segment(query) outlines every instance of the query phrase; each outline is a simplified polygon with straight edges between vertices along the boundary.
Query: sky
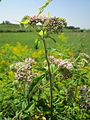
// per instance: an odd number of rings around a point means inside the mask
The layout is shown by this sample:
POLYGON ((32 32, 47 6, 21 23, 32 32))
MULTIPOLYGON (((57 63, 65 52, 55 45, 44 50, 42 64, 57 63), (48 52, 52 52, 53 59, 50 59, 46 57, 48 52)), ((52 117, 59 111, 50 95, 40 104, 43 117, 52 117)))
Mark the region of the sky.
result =
MULTIPOLYGON (((90 29, 90 0, 53 0, 45 10, 43 13, 43 14, 48 15, 48 12, 50 12, 51 16, 55 16, 63 18, 67 19, 66 20, 68 25, 87 29, 90 29)), ((31 15, 36 15, 38 13, 39 9, 46 1, 47 0, 2 0, 0 3, 0 24, 3 21, 7 20, 13 23, 17 23, 17 21, 19 21, 26 15, 33 16, 31 15)))

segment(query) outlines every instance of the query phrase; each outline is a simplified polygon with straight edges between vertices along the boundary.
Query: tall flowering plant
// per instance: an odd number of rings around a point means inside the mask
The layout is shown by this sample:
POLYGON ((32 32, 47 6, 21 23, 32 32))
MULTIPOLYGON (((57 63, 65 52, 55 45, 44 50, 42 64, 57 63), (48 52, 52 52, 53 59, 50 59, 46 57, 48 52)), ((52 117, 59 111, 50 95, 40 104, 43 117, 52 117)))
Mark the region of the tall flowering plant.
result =
MULTIPOLYGON (((47 63, 48 71, 48 75, 50 83, 50 100, 51 116, 51 120, 53 119, 53 114, 52 116, 53 112, 53 96, 52 89, 53 91, 52 78, 52 74, 51 70, 49 57, 48 55, 48 51, 47 47, 46 38, 51 38, 52 41, 54 39, 49 35, 53 32, 61 32, 63 28, 64 27, 66 26, 66 22, 65 19, 60 18, 56 17, 47 17, 43 15, 37 15, 35 16, 31 16, 33 17, 26 16, 22 19, 21 24, 26 26, 30 25, 30 26, 35 33, 37 34, 38 38, 37 40, 36 38, 35 44, 36 42, 36 46, 38 46, 38 44, 41 40, 43 42, 45 57, 47 63), (39 23, 41 25, 41 29, 38 33, 35 28, 39 23)), ((69 68, 71 65, 72 64, 64 63, 64 66, 67 65, 65 66, 69 68)))
MULTIPOLYGON (((25 16, 21 21, 20 24, 25 26, 26 27, 30 26, 33 32, 34 30, 35 34, 36 32, 37 38, 35 42, 36 48, 38 48, 40 42, 42 41, 43 43, 44 53, 46 61, 47 69, 47 73, 46 77, 47 75, 49 80, 50 86, 50 112, 51 112, 50 116, 51 120, 53 119, 53 91, 52 93, 53 89, 53 83, 52 85, 53 74, 51 70, 51 64, 48 53, 46 38, 50 38, 50 39, 55 41, 53 37, 51 35, 53 32, 58 33, 58 32, 62 32, 63 26, 64 28, 67 24, 65 20, 65 19, 57 17, 53 17, 41 15, 41 14, 46 7, 51 1, 52 0, 47 0, 46 4, 45 4, 41 7, 39 12, 38 15, 32 16, 33 17, 29 16, 25 16), (42 26, 41 27, 41 29, 38 33, 37 30, 34 28, 38 25, 42 26)), ((29 82, 33 81, 31 79, 37 78, 37 74, 36 73, 32 74, 32 69, 31 65, 34 61, 30 59, 30 63, 26 63, 26 59, 24 63, 20 63, 18 67, 18 65, 16 65, 16 78, 19 80, 25 80, 29 82)), ((68 67, 69 66, 67 62, 66 67, 68 67)), ((40 80, 42 77, 44 76, 40 77, 40 80)), ((62 65, 65 66, 65 65, 66 64, 62 65)), ((46 78, 47 80, 47 77, 46 78)))

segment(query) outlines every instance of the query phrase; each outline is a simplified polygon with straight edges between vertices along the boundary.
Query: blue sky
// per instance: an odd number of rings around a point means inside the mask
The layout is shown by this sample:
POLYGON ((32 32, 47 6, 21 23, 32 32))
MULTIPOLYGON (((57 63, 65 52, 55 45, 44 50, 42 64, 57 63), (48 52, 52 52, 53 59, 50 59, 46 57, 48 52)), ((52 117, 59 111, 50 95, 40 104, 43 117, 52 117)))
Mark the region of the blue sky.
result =
MULTIPOLYGON (((49 11, 51 14, 51 16, 56 16, 65 18, 68 24, 69 25, 73 25, 77 27, 80 26, 78 27, 90 29, 90 0, 53 0, 53 2, 45 9, 44 14, 47 15, 49 11)), ((17 21, 19 21, 24 17, 22 16, 29 15, 31 16, 37 14, 38 11, 40 7, 44 4, 46 0, 2 0, 2 2, 0 2, 0 22, 5 21, 3 20, 8 20, 14 23, 17 21)))

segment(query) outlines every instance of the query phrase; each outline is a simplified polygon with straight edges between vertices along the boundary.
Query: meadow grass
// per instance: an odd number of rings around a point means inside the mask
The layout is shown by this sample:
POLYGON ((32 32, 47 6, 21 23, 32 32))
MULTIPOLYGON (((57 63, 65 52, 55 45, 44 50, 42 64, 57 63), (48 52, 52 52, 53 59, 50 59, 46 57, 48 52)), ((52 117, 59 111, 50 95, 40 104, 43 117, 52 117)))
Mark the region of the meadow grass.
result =
POLYGON ((70 48, 74 51, 78 51, 77 50, 80 52, 85 52, 89 54, 90 56, 90 32, 66 32, 65 35, 67 39, 67 43, 66 46, 70 48))
MULTIPOLYGON (((56 48, 60 49, 62 47, 68 49, 68 48, 73 51, 76 52, 85 52, 89 54, 90 56, 90 32, 75 32, 69 31, 71 32, 66 31, 68 32, 64 32, 64 39, 66 40, 61 41, 63 40, 60 40, 57 34, 53 34, 51 35, 55 38, 56 42, 55 44, 52 40, 48 39, 47 40, 47 41, 50 47, 51 46, 52 48, 56 48)), ((17 42, 21 43, 23 45, 27 45, 28 47, 32 47, 33 49, 34 45, 34 42, 37 37, 35 34, 36 33, 30 32, 6 32, 6 33, 4 32, 2 33, 0 33, 0 47, 1 47, 6 44, 16 45, 17 42)), ((41 46, 42 48, 42 43, 41 46)))

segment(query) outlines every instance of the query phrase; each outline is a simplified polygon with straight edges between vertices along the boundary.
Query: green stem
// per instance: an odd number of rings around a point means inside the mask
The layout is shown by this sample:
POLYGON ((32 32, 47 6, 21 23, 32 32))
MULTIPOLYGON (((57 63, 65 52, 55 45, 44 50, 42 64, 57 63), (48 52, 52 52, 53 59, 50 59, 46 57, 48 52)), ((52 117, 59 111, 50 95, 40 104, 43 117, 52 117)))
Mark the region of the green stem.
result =
POLYGON ((43 31, 43 37, 42 38, 44 46, 45 57, 47 62, 48 67, 48 71, 50 82, 50 100, 51 112, 51 120, 52 120, 52 116, 53 118, 52 114, 53 110, 52 99, 53 98, 52 93, 52 76, 50 68, 50 63, 49 62, 48 55, 47 48, 44 35, 44 29, 43 31))

